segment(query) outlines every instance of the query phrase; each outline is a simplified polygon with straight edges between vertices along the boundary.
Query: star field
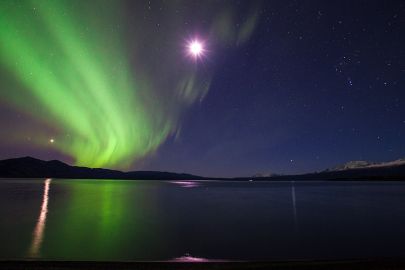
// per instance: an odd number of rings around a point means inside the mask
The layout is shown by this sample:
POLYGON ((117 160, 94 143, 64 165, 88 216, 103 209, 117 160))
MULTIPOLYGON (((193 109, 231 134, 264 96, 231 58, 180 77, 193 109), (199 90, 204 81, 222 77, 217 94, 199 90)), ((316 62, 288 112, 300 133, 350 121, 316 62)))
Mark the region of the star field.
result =
POLYGON ((87 4, 77 1, 39 1, 37 6, 27 2, 3 1, 0 12, 12 9, 1 21, 3 28, 0 66, 1 100, 0 106, 1 142, 0 158, 29 155, 45 159, 59 159, 81 165, 115 168, 175 171, 211 176, 247 176, 259 173, 298 173, 322 170, 352 160, 385 161, 405 157, 405 35, 405 3, 400 1, 179 1, 122 1, 115 3, 97 1, 87 4), (18 33, 33 31, 36 35, 20 37, 18 33), (202 41, 201 46, 188 47, 195 40, 202 41), (102 11, 105 16, 94 16, 94 9, 102 11), (76 44, 79 50, 73 51, 66 44, 76 44), (48 76, 55 78, 53 85, 44 80, 48 76), (29 63, 21 70, 15 62, 29 63), (57 98, 49 98, 50 93, 59 93, 57 98), (100 84, 106 86, 99 95, 100 84), (38 63, 45 58, 47 66, 38 63), (53 35, 48 31, 54 24, 53 35), (90 72, 94 66, 96 76, 90 72), (32 50, 23 44, 31 44, 32 50))
POLYGON ((225 52, 224 63, 216 72, 209 94, 201 106, 195 107, 185 126, 182 136, 174 146, 168 143, 162 149, 162 160, 157 163, 163 168, 177 167, 179 171, 191 171, 202 174, 231 176, 238 175, 252 175, 256 173, 300 173, 326 169, 351 160, 366 160, 379 161, 396 159, 404 156, 404 81, 404 49, 405 41, 401 33, 404 26, 404 3, 399 1, 382 4, 376 1, 310 2, 289 1, 280 3, 270 1, 262 3, 259 24, 253 37, 245 47, 225 52), (167 153, 175 153, 176 161, 169 161, 163 158, 167 153), (188 160, 195 148, 199 149, 197 157, 188 160), (184 167, 176 164, 191 164, 184 167))

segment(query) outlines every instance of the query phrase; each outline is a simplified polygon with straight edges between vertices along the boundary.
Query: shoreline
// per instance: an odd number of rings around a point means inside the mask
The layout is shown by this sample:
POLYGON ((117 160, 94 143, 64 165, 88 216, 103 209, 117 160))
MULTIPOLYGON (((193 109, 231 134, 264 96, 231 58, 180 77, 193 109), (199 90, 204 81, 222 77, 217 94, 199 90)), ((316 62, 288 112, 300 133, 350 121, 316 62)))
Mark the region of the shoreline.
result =
POLYGON ((150 270, 157 269, 214 269, 218 270, 227 269, 312 269, 399 269, 405 269, 405 258, 403 259, 384 259, 356 260, 334 261, 302 261, 268 262, 213 262, 195 263, 173 262, 164 262, 160 261, 156 262, 108 262, 86 261, 46 261, 24 260, 20 261, 16 260, 8 260, 0 261, 0 268, 13 270, 26 269, 36 269, 40 270, 45 269, 139 269, 141 270, 146 269, 150 270))

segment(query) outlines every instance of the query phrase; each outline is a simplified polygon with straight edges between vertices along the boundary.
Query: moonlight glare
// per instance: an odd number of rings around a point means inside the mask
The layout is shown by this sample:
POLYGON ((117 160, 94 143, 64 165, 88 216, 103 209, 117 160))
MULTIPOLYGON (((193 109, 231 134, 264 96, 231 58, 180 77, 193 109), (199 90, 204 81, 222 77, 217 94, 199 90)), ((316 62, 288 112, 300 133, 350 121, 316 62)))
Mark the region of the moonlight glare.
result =
POLYGON ((194 40, 190 42, 188 47, 189 51, 189 52, 192 56, 196 58, 200 57, 203 53, 204 52, 203 43, 197 40, 194 40))

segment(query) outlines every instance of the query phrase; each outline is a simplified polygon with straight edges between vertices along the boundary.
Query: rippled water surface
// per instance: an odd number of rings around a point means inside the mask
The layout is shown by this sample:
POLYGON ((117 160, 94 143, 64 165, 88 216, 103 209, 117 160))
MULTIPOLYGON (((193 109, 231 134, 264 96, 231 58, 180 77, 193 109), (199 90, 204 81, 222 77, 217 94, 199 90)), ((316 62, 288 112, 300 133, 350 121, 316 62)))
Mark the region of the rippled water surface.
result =
POLYGON ((111 260, 115 261, 128 260, 142 261, 147 260, 198 261, 221 260, 278 260, 301 259, 336 259, 382 257, 405 257, 405 182, 242 182, 206 181, 132 181, 110 180, 0 179, 0 259, 111 260))

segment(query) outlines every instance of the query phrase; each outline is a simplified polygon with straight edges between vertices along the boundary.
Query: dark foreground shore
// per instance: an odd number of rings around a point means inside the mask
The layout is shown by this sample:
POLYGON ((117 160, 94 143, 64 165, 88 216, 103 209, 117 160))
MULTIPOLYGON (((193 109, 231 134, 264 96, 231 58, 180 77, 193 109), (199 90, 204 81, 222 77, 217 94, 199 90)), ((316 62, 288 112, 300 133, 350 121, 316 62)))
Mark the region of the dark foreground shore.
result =
POLYGON ((165 269, 179 269, 183 270, 206 269, 213 269, 218 270, 227 269, 250 269, 254 270, 259 269, 316 269, 329 269, 327 270, 341 269, 405 269, 405 259, 403 260, 363 260, 359 261, 355 260, 351 261, 322 261, 290 262, 225 262, 203 263, 186 263, 164 262, 83 262, 49 261, 0 261, 0 269, 8 269, 12 270, 17 269, 36 269, 40 270, 47 269, 58 269, 62 270, 69 269, 136 269, 144 270, 165 269))

